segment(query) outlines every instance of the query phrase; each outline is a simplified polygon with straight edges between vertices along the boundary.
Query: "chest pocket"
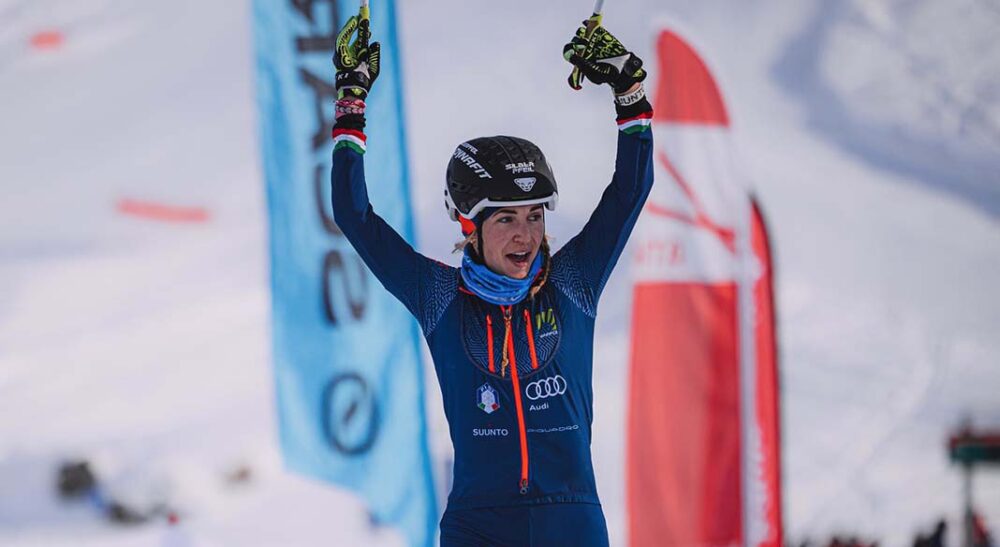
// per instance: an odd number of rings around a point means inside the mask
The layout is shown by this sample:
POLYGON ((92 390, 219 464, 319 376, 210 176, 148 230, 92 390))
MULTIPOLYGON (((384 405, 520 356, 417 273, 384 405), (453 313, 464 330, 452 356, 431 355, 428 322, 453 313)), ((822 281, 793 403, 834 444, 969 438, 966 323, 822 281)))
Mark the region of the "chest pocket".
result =
POLYGON ((474 365, 486 373, 498 377, 510 377, 509 367, 517 364, 519 376, 523 377, 544 369, 554 358, 561 339, 560 321, 550 293, 544 289, 534 298, 510 307, 510 331, 513 341, 513 357, 508 343, 507 350, 507 368, 503 363, 506 326, 504 312, 500 306, 488 303, 472 295, 462 293, 462 330, 463 344, 467 355, 474 365))

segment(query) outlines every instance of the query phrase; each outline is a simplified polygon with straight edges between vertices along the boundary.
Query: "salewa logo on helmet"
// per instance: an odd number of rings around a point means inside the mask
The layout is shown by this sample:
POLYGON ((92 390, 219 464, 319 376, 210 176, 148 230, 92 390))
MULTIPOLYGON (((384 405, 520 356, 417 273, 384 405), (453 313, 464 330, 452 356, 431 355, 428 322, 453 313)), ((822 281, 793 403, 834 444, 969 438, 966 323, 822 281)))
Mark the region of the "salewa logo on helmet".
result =
POLYGON ((528 384, 525 389, 525 395, 532 401, 556 396, 564 394, 567 388, 567 381, 560 375, 543 379, 528 384))
POLYGON ((528 162, 509 163, 505 165, 505 169, 513 174, 517 174, 528 173, 535 171, 535 166, 533 160, 528 162))
POLYGON ((518 178, 514 179, 515 184, 519 187, 525 192, 529 192, 535 184, 537 180, 535 177, 528 177, 524 178, 518 178))
POLYGON ((460 148, 455 150, 454 157, 466 165, 471 169, 482 179, 488 178, 491 179, 492 177, 486 169, 471 156, 460 148))
POLYGON ((498 396, 497 392, 488 384, 483 384, 477 391, 476 398, 478 407, 486 413, 489 414, 499 409, 498 396))

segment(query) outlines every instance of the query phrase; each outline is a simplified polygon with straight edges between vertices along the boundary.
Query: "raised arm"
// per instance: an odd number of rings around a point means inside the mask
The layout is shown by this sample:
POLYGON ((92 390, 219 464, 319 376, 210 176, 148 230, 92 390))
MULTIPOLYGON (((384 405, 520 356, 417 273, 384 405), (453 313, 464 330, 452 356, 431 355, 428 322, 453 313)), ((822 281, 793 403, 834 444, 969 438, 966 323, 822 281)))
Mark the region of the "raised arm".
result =
POLYGON ((629 237, 653 184, 653 143, 651 127, 652 109, 646 98, 642 82, 646 75, 640 59, 630 52, 613 36, 602 27, 597 27, 590 36, 583 26, 564 51, 565 58, 578 67, 585 77, 595 83, 608 83, 614 91, 619 133, 615 172, 597 207, 581 232, 567 243, 553 258, 553 279, 564 291, 569 292, 584 311, 592 316, 596 313, 597 301, 629 237))
POLYGON ((338 35, 336 56, 338 100, 336 106, 336 121, 333 132, 334 147, 332 166, 332 200, 334 220, 368 267, 388 291, 401 301, 418 320, 428 335, 436 320, 424 304, 438 299, 434 292, 446 286, 454 273, 451 269, 419 254, 383 219, 374 212, 368 197, 364 166, 364 154, 366 149, 365 122, 365 100, 372 84, 378 75, 380 50, 378 42, 369 45, 368 19, 352 17, 338 35), (351 35, 356 31, 359 37, 350 44, 351 35))

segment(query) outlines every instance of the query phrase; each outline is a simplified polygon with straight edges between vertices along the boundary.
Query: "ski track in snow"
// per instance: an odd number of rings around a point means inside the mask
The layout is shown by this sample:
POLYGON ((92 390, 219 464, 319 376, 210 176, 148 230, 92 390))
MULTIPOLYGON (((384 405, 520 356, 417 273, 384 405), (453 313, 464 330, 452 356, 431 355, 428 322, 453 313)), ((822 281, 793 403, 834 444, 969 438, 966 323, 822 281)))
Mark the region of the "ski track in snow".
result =
MULTIPOLYGON (((99 522, 86 509, 60 504, 50 495, 55 462, 78 454, 90 456, 124 495, 153 495, 165 489, 186 513, 183 532, 214 545, 400 544, 393 531, 372 529, 356 497, 282 472, 276 453, 267 320, 266 227, 255 137, 249 13, 245 2, 0 1, 0 107, 8 130, 0 132, 0 178, 8 187, 0 212, 0 498, 0 545, 160 545, 169 533, 159 525, 122 532, 99 522), (113 206, 123 196, 208 208, 211 220, 201 225, 170 226, 119 216, 113 206), (64 31, 66 43, 54 51, 33 51, 26 43, 33 34, 50 28, 64 31), (256 475, 244 489, 225 487, 219 476, 237 463, 252 463, 256 475)), ((852 532, 901 546, 943 514, 957 522, 961 485, 943 450, 947 433, 966 416, 999 427, 1000 295, 992 281, 1000 267, 996 183, 998 70, 994 47, 971 64, 962 47, 994 38, 962 18, 982 7, 984 22, 1000 15, 990 3, 962 2, 963 9, 939 14, 932 1, 832 4, 820 2, 713 3, 624 0, 608 8, 605 23, 653 65, 652 34, 664 20, 679 29, 705 54, 723 88, 734 122, 735 140, 769 220, 776 255, 783 387, 785 515, 789 540, 852 532), (936 15, 945 37, 968 32, 968 40, 931 54, 919 43, 927 12, 936 15), (912 101, 873 113, 864 93, 882 100, 915 85, 912 101), (859 43, 882 55, 837 66, 859 43), (880 58, 888 59, 891 78, 870 78, 880 58), (954 89, 940 89, 940 74, 956 80, 954 89), (935 115, 916 120, 909 115, 921 108, 935 115)), ((443 216, 439 187, 454 144, 481 134, 518 134, 544 148, 563 189, 559 212, 547 220, 558 249, 580 228, 612 173, 615 132, 607 90, 569 91, 560 49, 587 11, 545 10, 526 0, 482 4, 449 0, 432 5, 399 2, 414 207, 421 251, 449 263, 458 228, 443 216), (441 13, 464 25, 441 25, 441 13), (442 125, 442 109, 458 114, 442 125), (442 105, 441 89, 456 89, 442 105)), ((602 300, 595 353, 595 464, 613 545, 625 544, 624 445, 630 304, 627 251, 602 300)), ((428 371, 428 409, 437 471, 444 471, 450 448, 433 374, 428 371)), ((1000 478, 983 472, 977 479, 976 500, 995 531, 1000 524, 1000 478)))

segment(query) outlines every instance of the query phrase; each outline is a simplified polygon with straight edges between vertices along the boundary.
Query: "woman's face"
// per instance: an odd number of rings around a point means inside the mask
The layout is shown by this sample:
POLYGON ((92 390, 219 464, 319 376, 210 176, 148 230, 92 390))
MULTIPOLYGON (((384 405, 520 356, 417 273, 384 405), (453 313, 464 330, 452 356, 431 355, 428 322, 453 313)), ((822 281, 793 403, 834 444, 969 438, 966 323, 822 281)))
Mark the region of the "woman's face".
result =
POLYGON ((530 267, 538 253, 545 232, 543 205, 526 205, 513 207, 504 207, 485 220, 482 227, 482 242, 481 249, 485 263, 492 271, 512 278, 523 279, 528 275, 530 267))

